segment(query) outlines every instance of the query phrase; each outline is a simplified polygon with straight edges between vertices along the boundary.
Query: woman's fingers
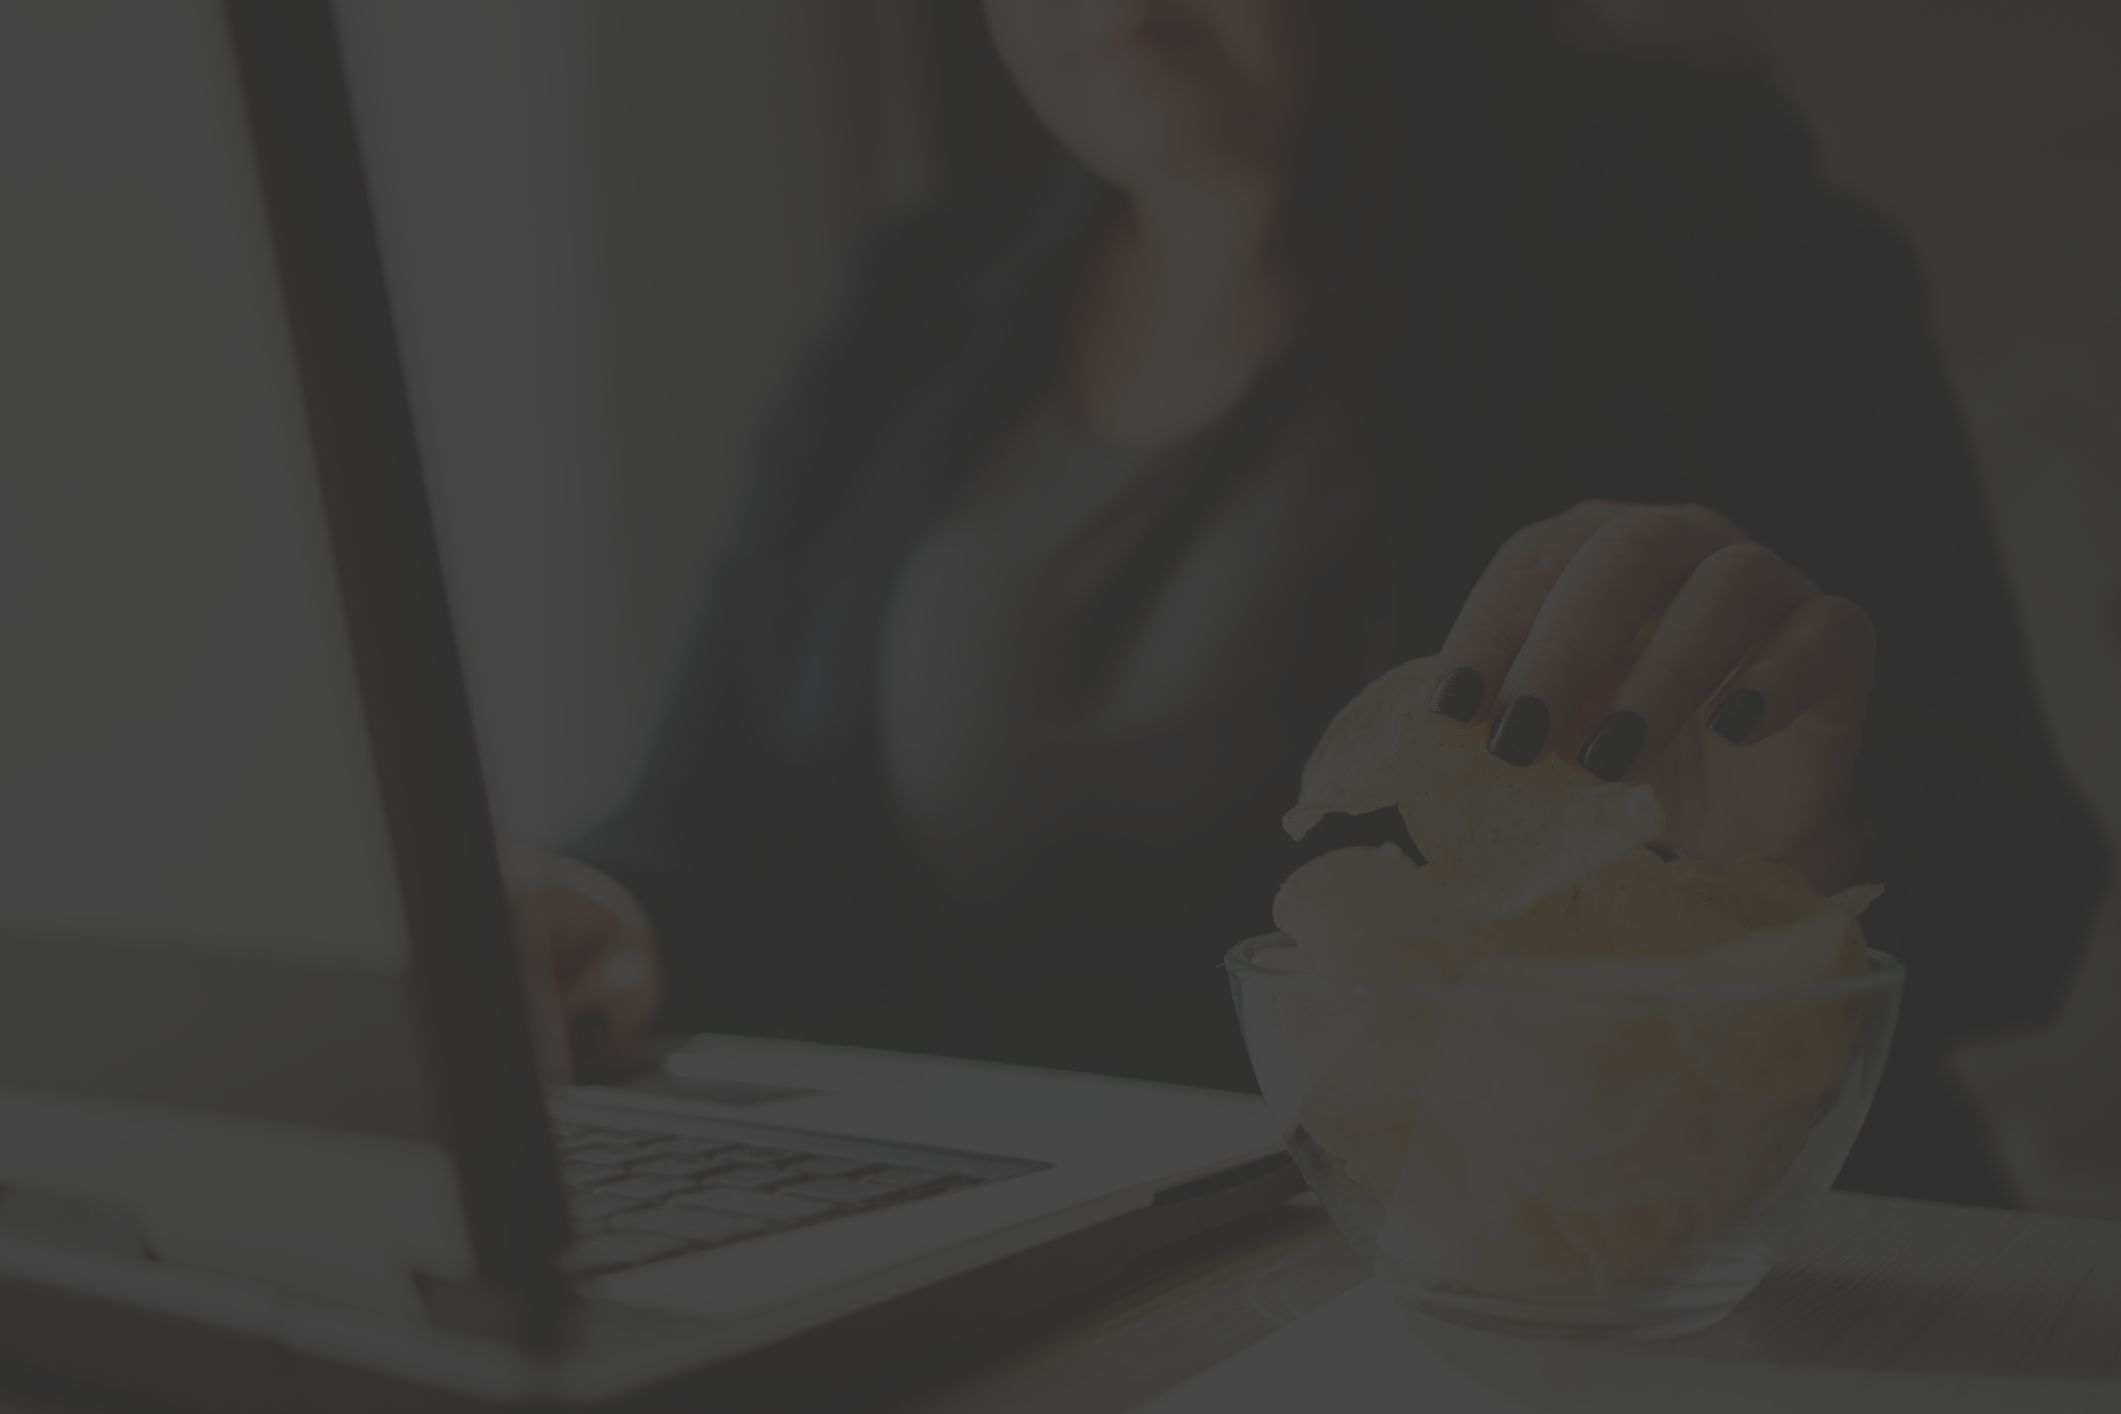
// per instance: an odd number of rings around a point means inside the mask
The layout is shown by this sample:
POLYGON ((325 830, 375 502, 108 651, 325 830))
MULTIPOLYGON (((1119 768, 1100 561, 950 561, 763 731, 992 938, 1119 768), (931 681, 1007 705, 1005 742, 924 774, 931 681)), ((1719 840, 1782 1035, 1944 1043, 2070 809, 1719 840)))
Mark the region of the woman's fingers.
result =
POLYGON ((652 926, 628 890, 595 869, 560 856, 534 859, 516 870, 520 880, 512 894, 526 962, 536 977, 544 1020, 575 1073, 612 1068, 634 1051, 660 1014, 664 991, 661 960, 652 926))
POLYGON ((1612 695, 1600 720, 1584 742, 1579 759, 1594 775, 1609 781, 1621 779, 1639 762, 1652 761, 1754 652, 1801 605, 1819 594, 1812 582, 1764 546, 1741 540, 1720 547, 1696 563, 1612 695))
POLYGON ((659 972, 652 946, 644 939, 614 934, 602 940, 593 959, 561 989, 563 1011, 571 1017, 592 1011, 620 1029, 651 1021, 659 999, 659 972))
POLYGON ((1574 746, 1590 728, 1589 714, 1633 658, 1647 626, 1658 618, 1706 559, 1743 539, 1738 529, 1722 516, 1698 507, 1634 508, 1603 523, 1588 536, 1557 579, 1526 634, 1507 673, 1490 748, 1498 757, 1517 765, 1531 764, 1556 740, 1574 746))
POLYGON ((1489 707, 1555 584, 1582 546, 1602 525, 1636 508, 1620 502, 1591 501, 1519 531, 1498 551, 1472 590, 1438 656, 1443 669, 1431 699, 1432 710, 1462 722, 1475 721, 1489 707))
POLYGON ((610 1058, 615 1049, 650 1030, 661 1007, 661 985, 655 954, 643 940, 613 939, 597 958, 561 994, 561 1010, 568 1028, 568 1050, 577 1070, 593 1068, 610 1058))
POLYGON ((1482 576, 1443 647, 1432 709, 1464 722, 1494 713, 1489 750, 1507 762, 1528 765, 1556 745, 1576 749, 1587 770, 1613 781, 1657 757, 1686 723, 1705 713, 1707 724, 1736 745, 1765 740, 1809 713, 1846 704, 1858 720, 1868 694, 1875 644, 1870 620, 1851 603, 1823 596, 1803 575, 1716 512, 1703 507, 1640 507, 1611 502, 1590 502, 1512 536, 1482 576))
POLYGON ((1709 708, 1708 726, 1736 746, 1766 741, 1801 718, 1816 713, 1845 714, 1850 721, 1861 721, 1875 672, 1876 628, 1862 608, 1844 599, 1822 596, 1801 603, 1784 621, 1755 656, 1733 678, 1727 691, 1709 708))

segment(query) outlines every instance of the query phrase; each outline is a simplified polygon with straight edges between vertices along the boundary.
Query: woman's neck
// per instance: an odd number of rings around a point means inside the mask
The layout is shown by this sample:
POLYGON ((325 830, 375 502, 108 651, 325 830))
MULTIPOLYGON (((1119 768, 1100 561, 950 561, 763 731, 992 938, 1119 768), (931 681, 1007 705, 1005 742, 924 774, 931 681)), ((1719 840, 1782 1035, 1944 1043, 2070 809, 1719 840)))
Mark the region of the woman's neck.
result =
POLYGON ((1133 195, 1106 232, 1078 295, 1070 332, 1068 370, 1079 405, 1096 428, 1116 441, 1142 446, 1172 441, 1208 425, 1234 405, 1292 340, 1304 301, 1282 243, 1282 193, 1278 184, 1234 179, 1159 187, 1133 195))
POLYGON ((1287 269, 1284 257, 1284 186, 1279 180, 1260 176, 1235 176, 1149 186, 1134 194, 1125 209, 1148 274, 1171 299, 1197 299, 1213 308, 1233 300, 1254 301, 1286 284, 1287 269))

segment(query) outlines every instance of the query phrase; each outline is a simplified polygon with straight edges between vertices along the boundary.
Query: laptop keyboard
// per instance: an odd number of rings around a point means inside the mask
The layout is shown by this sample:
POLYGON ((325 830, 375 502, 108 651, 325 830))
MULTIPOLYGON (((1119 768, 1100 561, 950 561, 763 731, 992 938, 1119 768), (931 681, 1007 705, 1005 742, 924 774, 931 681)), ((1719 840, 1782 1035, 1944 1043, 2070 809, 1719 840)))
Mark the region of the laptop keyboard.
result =
POLYGON ((577 1277, 599 1275, 858 1213, 864 1213, 999 1180, 1042 1166, 916 1150, 914 1163, 906 1150, 834 1138, 828 1147, 810 1147, 807 1135, 732 1125, 728 1136, 557 1122, 555 1135, 576 1235, 566 1266, 577 1277))

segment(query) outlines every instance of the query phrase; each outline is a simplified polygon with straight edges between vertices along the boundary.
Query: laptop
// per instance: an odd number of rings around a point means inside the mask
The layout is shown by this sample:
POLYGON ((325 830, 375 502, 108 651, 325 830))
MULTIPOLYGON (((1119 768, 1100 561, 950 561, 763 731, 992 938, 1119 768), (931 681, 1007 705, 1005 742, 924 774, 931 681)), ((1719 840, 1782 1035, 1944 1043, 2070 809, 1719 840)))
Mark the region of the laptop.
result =
POLYGON ((0 431, 14 474, 0 493, 11 688, 0 810, 0 1363, 21 1372, 221 1409, 644 1407, 711 1397, 732 1407, 845 1396, 873 1372, 1087 1289, 1146 1253, 1285 1200, 1300 1188, 1261 1105, 1249 1096, 735 1035, 690 1038, 650 1073, 610 1085, 551 1085, 541 1071, 515 946, 336 14, 327 0, 187 0, 163 5, 28 4, 0 17, 0 143, 28 184, 4 274, 15 410, 0 431))

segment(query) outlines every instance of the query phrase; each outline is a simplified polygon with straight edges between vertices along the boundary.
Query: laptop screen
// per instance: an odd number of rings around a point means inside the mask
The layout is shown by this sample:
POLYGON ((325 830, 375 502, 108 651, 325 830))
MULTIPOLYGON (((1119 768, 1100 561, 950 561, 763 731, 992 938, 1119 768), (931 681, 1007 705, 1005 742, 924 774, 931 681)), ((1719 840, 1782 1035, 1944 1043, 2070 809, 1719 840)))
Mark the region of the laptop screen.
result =
POLYGON ((0 908, 9 927, 124 936, 140 942, 374 970, 400 961, 397 909, 332 580, 296 377, 238 96, 215 6, 10 6, 0 80, 11 119, 0 132, 12 189, 4 265, 8 369, 0 548, 10 589, 0 599, 8 655, 7 748, 0 756, 0 908))
MULTIPOLYGON (((8 682, 0 712, 0 1186, 93 1205, 96 1231, 133 1230, 157 1255, 297 1286, 405 1297, 409 1273, 467 1274, 472 1256, 418 1026, 407 925, 338 590, 302 380, 227 15, 203 0, 151 5, 51 1, 0 10, 0 167, 11 173, 0 294, 8 325, 0 442, 0 649, 8 682)), ((0 1197, 0 1232, 30 1210, 0 1197)))

